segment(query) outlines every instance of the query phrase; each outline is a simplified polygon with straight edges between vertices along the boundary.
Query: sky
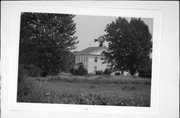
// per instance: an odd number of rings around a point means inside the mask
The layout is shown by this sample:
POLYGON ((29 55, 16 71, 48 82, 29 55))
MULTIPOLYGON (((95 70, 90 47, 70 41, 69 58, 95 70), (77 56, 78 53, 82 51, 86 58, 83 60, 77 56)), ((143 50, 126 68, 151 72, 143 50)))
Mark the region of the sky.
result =
MULTIPOLYGON (((116 19, 117 19, 117 17, 103 16, 93 16, 81 15, 77 15, 74 17, 74 21, 76 24, 76 31, 75 36, 77 36, 79 41, 78 45, 77 43, 76 46, 77 48, 74 50, 79 51, 80 51, 84 49, 89 47, 98 46, 99 44, 98 42, 94 42, 94 39, 96 39, 104 34, 105 34, 104 29, 105 29, 107 24, 109 24, 116 19)), ((152 34, 153 26, 153 19, 149 18, 142 18, 143 21, 148 25, 150 33, 152 34)), ((107 46, 107 44, 105 41, 104 45, 107 46)), ((130 18, 127 18, 128 21, 130 21, 130 18)))

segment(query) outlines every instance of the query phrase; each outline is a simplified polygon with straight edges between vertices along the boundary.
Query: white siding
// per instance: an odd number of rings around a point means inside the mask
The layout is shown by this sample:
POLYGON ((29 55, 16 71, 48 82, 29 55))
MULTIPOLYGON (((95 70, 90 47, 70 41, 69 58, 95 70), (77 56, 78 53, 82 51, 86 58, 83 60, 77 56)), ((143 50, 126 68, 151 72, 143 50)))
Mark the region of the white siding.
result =
POLYGON ((76 55, 75 62, 77 63, 81 62, 83 63, 85 68, 87 68, 88 73, 95 73, 94 71, 96 66, 97 67, 97 71, 101 70, 103 71, 106 69, 107 65, 108 64, 102 64, 103 60, 101 58, 104 56, 101 56, 101 53, 104 49, 100 50, 99 50, 92 53, 88 55, 86 54, 82 55, 84 54, 78 55, 76 55), (95 57, 97 57, 97 62, 93 61, 95 60, 95 57))
POLYGON ((88 65, 89 65, 88 68, 88 73, 94 73, 94 67, 97 66, 97 70, 99 71, 100 70, 104 71, 106 67, 106 64, 102 64, 103 60, 101 60, 102 56, 89 56, 88 65), (97 57, 98 57, 98 61, 96 62, 94 62, 94 58, 97 57))

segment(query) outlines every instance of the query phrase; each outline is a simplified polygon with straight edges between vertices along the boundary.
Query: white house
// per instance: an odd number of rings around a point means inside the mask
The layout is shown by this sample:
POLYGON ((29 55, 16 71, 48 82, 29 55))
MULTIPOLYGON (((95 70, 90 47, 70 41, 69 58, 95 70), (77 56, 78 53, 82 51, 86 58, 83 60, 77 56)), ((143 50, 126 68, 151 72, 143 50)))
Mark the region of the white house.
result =
POLYGON ((102 55, 101 54, 102 52, 107 50, 107 47, 103 46, 104 47, 89 47, 83 50, 76 53, 75 56, 75 63, 79 63, 81 62, 83 63, 85 68, 87 69, 88 73, 95 73, 97 71, 101 71, 99 70, 104 71, 106 69, 107 65, 107 64, 102 62, 105 61, 101 59, 105 57, 102 55))

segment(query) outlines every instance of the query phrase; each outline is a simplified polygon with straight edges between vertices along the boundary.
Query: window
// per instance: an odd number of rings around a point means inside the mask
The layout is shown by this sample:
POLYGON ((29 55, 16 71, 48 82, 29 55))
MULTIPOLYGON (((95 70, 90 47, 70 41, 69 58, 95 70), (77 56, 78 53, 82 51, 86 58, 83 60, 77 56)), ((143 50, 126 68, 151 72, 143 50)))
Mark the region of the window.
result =
POLYGON ((94 62, 97 62, 98 60, 98 58, 96 56, 94 59, 94 62))

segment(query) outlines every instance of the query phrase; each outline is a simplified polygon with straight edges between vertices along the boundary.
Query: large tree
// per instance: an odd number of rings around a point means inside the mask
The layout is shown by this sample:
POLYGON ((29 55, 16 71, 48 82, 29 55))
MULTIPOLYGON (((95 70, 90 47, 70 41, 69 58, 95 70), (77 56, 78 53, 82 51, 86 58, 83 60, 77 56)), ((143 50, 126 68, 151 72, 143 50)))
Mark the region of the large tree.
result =
POLYGON ((132 18, 129 23, 125 18, 118 17, 115 22, 114 21, 106 26, 105 32, 106 32, 105 38, 108 43, 108 51, 104 52, 105 58, 106 56, 105 61, 111 64, 112 68, 116 70, 127 71, 131 73, 131 75, 133 75, 137 72, 143 68, 145 68, 144 66, 149 64, 145 64, 149 62, 150 62, 150 56, 149 56, 152 50, 152 44, 151 37, 152 37, 149 31, 148 27, 140 18, 136 19, 137 18, 132 18))
POLYGON ((65 14, 61 14, 39 13, 30 13, 26 12, 21 14, 21 19, 20 40, 19 62, 21 64, 31 65, 30 64, 37 66, 42 69, 45 73, 49 74, 53 74, 58 73, 61 69, 62 71, 66 69, 67 65, 72 57, 72 54, 70 50, 75 49, 75 44, 78 44, 77 37, 73 35, 75 34, 76 30, 76 25, 73 20, 74 15, 65 14))

